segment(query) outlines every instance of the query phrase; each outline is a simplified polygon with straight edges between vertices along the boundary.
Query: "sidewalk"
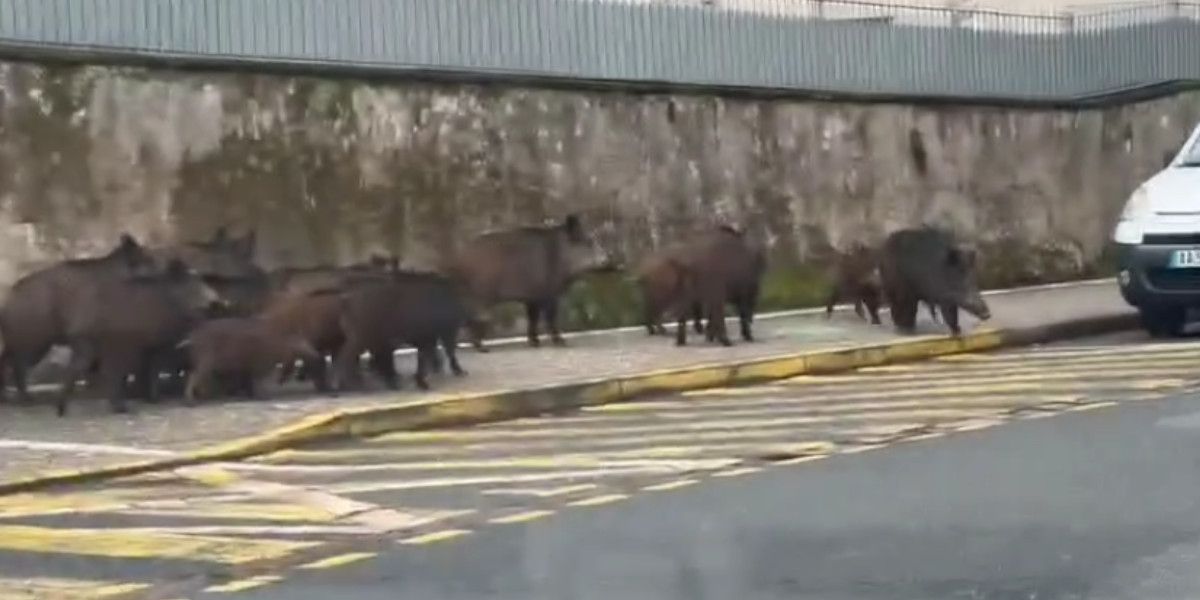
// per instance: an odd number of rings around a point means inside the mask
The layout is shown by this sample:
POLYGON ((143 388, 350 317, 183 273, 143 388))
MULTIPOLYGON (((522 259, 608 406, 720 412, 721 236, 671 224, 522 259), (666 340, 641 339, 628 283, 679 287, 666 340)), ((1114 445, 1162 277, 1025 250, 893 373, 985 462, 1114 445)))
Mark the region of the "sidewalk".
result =
MULTIPOLYGON (((459 379, 446 376, 432 380, 433 393, 415 393, 409 376, 405 380, 406 389, 397 393, 379 392, 338 398, 314 397, 308 392, 277 395, 266 401, 218 401, 189 409, 172 400, 157 406, 138 404, 135 415, 112 415, 104 401, 80 400, 73 405, 70 416, 59 420, 49 404, 33 406, 0 405, 0 482, 62 469, 88 469, 168 456, 180 451, 193 450, 270 430, 308 416, 338 409, 374 406, 412 400, 427 400, 443 394, 487 391, 502 388, 533 387, 725 361, 732 361, 906 339, 895 334, 885 313, 883 326, 872 326, 860 320, 844 306, 828 321, 821 310, 794 311, 775 315, 759 315, 754 331, 759 342, 723 348, 704 343, 702 336, 690 335, 690 347, 677 348, 670 337, 649 337, 639 328, 568 335, 568 348, 528 348, 522 343, 500 343, 485 355, 466 348, 459 357, 469 376, 459 379)), ((990 293, 987 297, 994 316, 985 326, 994 329, 1023 328, 1069 322, 1073 320, 1131 314, 1133 310, 1122 301, 1112 280, 990 293)), ((944 334, 945 326, 922 321, 919 333, 944 334)), ((410 375, 413 368, 411 354, 397 360, 402 374, 410 375)), ((978 326, 972 317, 964 317, 965 332, 978 326)))

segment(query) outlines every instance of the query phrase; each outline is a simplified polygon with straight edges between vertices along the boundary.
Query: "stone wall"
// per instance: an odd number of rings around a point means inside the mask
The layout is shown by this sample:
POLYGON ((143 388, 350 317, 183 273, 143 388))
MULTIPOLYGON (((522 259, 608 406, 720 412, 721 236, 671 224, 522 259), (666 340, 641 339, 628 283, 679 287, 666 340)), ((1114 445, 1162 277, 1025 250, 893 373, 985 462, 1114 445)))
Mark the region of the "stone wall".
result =
MULTIPOLYGON (((1106 239, 1126 196, 1140 179, 1153 172, 1200 118, 1200 93, 1101 111, 1070 112, 737 100, 698 96, 643 95, 340 80, 264 75, 0 63, 0 286, 47 260, 105 251, 123 230, 154 242, 205 237, 220 223, 258 229, 262 262, 268 265, 352 261, 378 250, 400 253, 409 265, 425 266, 456 240, 483 230, 578 212, 630 261, 676 238, 699 221, 737 221, 770 243, 773 263, 766 298, 768 308, 810 303, 824 293, 818 266, 832 247, 859 237, 874 239, 897 227, 928 221, 951 227, 981 245, 989 285, 1072 279, 1102 269, 1106 239)), ((568 309, 575 323, 599 325, 632 319, 629 287, 621 281, 593 282, 574 296, 568 309)))

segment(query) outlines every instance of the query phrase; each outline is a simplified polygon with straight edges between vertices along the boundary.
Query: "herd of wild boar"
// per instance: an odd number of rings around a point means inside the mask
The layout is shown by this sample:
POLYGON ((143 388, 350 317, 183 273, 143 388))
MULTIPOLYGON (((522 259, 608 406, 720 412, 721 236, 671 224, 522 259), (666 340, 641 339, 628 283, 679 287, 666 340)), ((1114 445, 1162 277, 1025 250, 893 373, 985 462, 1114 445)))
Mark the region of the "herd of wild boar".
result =
MULTIPOLYGON (((0 396, 10 380, 22 401, 28 402, 27 375, 57 345, 71 350, 56 408, 63 415, 80 379, 99 387, 117 413, 127 411, 126 395, 156 402, 169 388, 190 402, 220 393, 254 396, 257 383, 277 372, 280 384, 292 377, 307 379, 322 394, 363 388, 360 357, 366 354, 370 371, 390 390, 400 386, 393 355, 398 347, 416 349, 415 384, 428 390, 428 375, 442 372, 446 363, 454 375, 465 375, 455 352, 462 332, 480 353, 489 327, 484 314, 497 303, 516 302, 525 305, 528 343, 538 347, 543 323, 554 345, 564 344, 558 322, 559 299, 575 280, 589 273, 621 270, 574 214, 557 223, 484 233, 461 245, 430 272, 401 269, 398 259, 374 255, 367 263, 335 267, 284 268, 269 272, 255 264, 255 234, 234 237, 221 227, 210 240, 151 248, 124 234, 108 255, 64 261, 28 274, 16 282, 0 310, 0 396)), ((754 341, 751 327, 766 266, 766 251, 736 228, 725 225, 704 228, 645 260, 634 275, 642 295, 646 330, 652 335, 667 333, 659 321, 665 316, 677 317, 676 344, 686 345, 688 321, 711 342, 731 345, 724 318, 726 305, 735 307, 743 340, 754 341)), ((959 307, 985 320, 990 313, 975 284, 974 254, 940 229, 922 228, 894 232, 879 249, 859 244, 839 259, 829 309, 840 299, 853 300, 860 317, 865 304, 874 324, 885 299, 898 329, 912 331, 920 301, 937 308, 948 327, 957 335, 959 307)))

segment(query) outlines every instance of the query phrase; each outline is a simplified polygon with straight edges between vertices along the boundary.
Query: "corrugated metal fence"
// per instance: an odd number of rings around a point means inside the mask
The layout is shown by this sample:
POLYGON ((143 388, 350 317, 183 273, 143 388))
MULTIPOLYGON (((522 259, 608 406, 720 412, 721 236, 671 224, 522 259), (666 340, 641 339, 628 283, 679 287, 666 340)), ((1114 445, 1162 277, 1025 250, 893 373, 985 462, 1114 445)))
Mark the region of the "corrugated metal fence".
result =
POLYGON ((690 3, 637 0, 0 0, 0 48, 36 48, 44 51, 158 55, 243 64, 322 64, 334 68, 363 68, 725 86, 873 94, 1064 100, 1175 80, 1200 80, 1200 4, 1171 2, 1115 12, 1080 15, 1034 16, 812 0, 724 0, 690 3))

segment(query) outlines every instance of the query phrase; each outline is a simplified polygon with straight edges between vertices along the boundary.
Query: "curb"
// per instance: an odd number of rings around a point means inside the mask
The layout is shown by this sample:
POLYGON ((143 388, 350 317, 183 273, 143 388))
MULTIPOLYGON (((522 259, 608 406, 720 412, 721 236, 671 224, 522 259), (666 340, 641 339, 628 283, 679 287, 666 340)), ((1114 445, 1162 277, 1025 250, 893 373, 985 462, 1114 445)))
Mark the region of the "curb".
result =
POLYGON ((714 363, 581 382, 450 396, 385 406, 341 410, 312 416, 275 430, 174 457, 85 470, 59 471, 24 479, 0 483, 0 495, 22 492, 58 485, 75 484, 174 469, 206 463, 239 460, 311 442, 400 431, 479 424, 615 402, 650 394, 757 383, 807 374, 823 374, 900 362, 914 361, 952 354, 983 351, 1128 330, 1139 326, 1134 313, 1071 320, 1036 327, 974 331, 961 337, 923 336, 884 343, 779 355, 730 363, 714 363))

